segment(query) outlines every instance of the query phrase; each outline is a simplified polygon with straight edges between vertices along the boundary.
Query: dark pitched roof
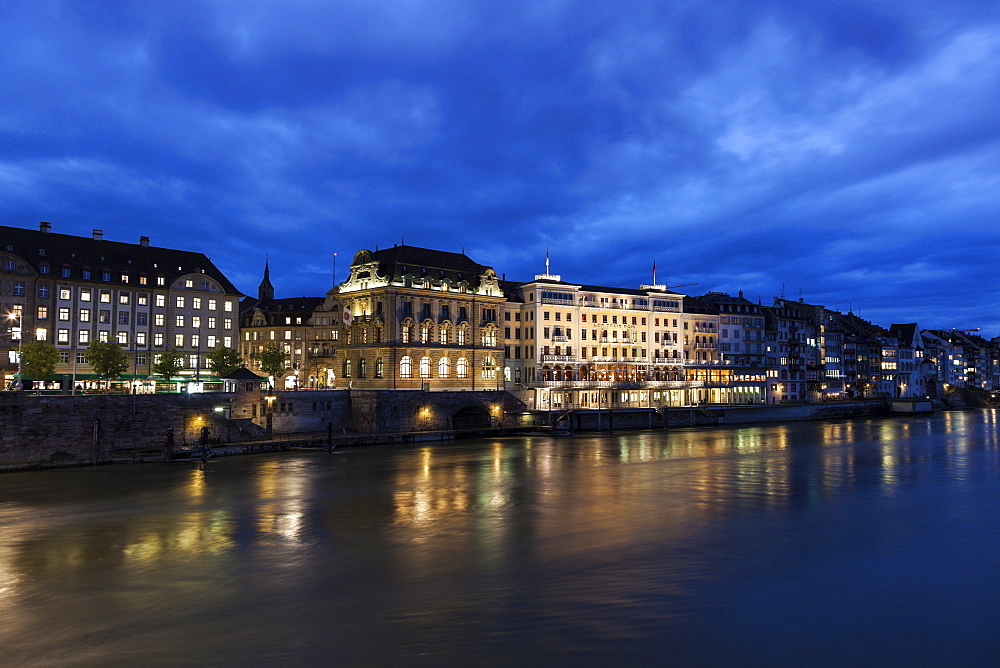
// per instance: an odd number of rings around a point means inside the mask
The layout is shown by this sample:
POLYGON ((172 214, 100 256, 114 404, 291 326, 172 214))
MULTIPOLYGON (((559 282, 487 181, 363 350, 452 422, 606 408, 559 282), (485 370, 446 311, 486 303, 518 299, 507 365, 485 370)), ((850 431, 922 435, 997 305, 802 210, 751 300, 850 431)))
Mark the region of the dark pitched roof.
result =
POLYGON ((228 379, 242 381, 258 381, 262 382, 267 380, 267 378, 258 375, 248 369, 244 366, 241 366, 229 374, 222 377, 228 379))
POLYGON ((242 295, 204 253, 149 246, 142 243, 136 244, 5 226, 0 226, 0 249, 18 255, 39 274, 42 264, 48 264, 52 277, 60 277, 62 266, 70 267, 72 280, 105 285, 126 285, 121 279, 123 274, 129 274, 129 287, 138 285, 137 277, 142 274, 152 277, 163 276, 168 285, 177 278, 185 274, 198 273, 214 280, 226 295, 242 295), (84 279, 81 272, 85 268, 92 272, 90 279, 84 279), (101 275, 105 270, 111 274, 109 281, 103 281, 101 275))

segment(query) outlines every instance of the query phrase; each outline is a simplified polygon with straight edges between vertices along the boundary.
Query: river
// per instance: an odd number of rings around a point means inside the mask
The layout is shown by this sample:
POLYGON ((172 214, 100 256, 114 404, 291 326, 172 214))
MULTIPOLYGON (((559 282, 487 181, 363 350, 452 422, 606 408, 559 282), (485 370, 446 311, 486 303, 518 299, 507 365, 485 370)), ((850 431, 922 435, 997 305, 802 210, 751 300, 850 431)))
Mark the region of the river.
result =
POLYGON ((1000 415, 989 410, 910 417, 551 437, 531 436, 213 459, 203 466, 195 463, 122 465, 1 474, 0 479, 0 665, 373 664, 600 664, 621 663, 817 665, 995 665, 1000 658, 1000 437, 1000 415))

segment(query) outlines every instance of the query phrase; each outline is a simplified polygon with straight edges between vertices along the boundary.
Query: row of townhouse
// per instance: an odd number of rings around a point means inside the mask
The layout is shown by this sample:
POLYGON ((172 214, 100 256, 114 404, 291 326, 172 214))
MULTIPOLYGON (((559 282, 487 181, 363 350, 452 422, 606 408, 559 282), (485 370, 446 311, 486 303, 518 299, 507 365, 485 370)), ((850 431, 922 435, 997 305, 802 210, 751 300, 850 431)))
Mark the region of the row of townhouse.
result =
POLYGON ((275 381, 285 388, 346 388, 452 390, 507 389, 535 408, 717 404, 778 404, 843 398, 937 396, 949 385, 979 387, 991 391, 999 386, 997 344, 963 331, 921 331, 915 322, 882 328, 854 315, 780 297, 768 306, 718 291, 692 298, 655 283, 633 289, 572 283, 548 271, 524 282, 502 280, 493 269, 462 254, 403 245, 355 253, 346 279, 321 296, 276 299, 267 264, 256 297, 243 297, 204 254, 154 247, 145 236, 136 244, 107 241, 97 229, 91 238, 55 234, 46 222, 37 231, 0 226, 0 311, 11 316, 4 339, 7 380, 12 376, 20 340, 51 340, 61 355, 55 378, 85 386, 96 381, 85 354, 90 340, 117 340, 129 354, 132 379, 148 379, 157 353, 176 347, 183 355, 186 377, 206 380, 207 352, 219 346, 236 348, 251 369, 260 369, 258 356, 268 343, 278 343, 285 352, 287 373, 275 381))

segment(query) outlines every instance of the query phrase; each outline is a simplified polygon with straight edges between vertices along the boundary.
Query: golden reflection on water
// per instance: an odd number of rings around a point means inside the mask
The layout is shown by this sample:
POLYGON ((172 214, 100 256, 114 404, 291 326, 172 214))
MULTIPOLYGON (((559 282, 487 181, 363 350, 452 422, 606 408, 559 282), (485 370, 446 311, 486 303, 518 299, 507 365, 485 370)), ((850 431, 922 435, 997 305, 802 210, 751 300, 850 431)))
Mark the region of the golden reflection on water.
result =
MULTIPOLYGON (((216 568, 232 569, 234 556, 246 550, 280 547, 278 562, 294 563, 318 527, 332 534, 346 526, 371 540, 407 573, 426 573, 466 561, 493 573, 508 561, 524 558, 574 567, 642 548, 651 538, 682 547, 718 517, 784 509, 797 504, 821 504, 856 488, 894 494, 901 482, 932 471, 930 464, 968 475, 975 452, 985 449, 995 463, 999 455, 997 411, 978 413, 945 413, 932 418, 869 420, 715 429, 500 439, 465 445, 435 444, 408 450, 375 452, 340 459, 293 455, 215 462, 187 470, 170 469, 149 492, 124 486, 112 493, 93 483, 81 484, 79 497, 52 500, 28 490, 17 500, 0 499, 0 617, 28 605, 20 595, 46 582, 73 581, 99 573, 122 571, 135 583, 152 574, 183 573, 194 575, 216 568)), ((130 475, 124 468, 77 475, 130 475)), ((56 479, 51 472, 39 472, 38 481, 56 479)))

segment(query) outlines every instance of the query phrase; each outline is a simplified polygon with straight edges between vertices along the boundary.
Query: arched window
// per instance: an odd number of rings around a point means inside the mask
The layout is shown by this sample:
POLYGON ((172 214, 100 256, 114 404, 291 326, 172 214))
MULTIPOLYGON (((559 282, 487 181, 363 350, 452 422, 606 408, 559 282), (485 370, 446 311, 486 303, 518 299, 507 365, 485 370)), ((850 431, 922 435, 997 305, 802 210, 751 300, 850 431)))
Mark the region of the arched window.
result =
POLYGON ((411 358, 408 356, 404 356, 400 361, 400 378, 412 378, 412 373, 411 358))
POLYGON ((458 328, 457 333, 457 341, 458 345, 465 345, 466 341, 467 327, 462 326, 458 328))
POLYGON ((420 334, 420 343, 426 344, 430 342, 432 334, 432 329, 430 324, 426 323, 421 325, 420 334))
POLYGON ((491 379, 496 377, 496 364, 494 358, 488 355, 483 361, 482 366, 482 378, 487 379, 491 379))
POLYGON ((375 378, 383 378, 384 374, 384 363, 382 358, 377 358, 375 364, 375 378))
POLYGON ((439 343, 443 345, 448 345, 448 330, 447 326, 441 326, 439 330, 439 343))
POLYGON ((420 359, 419 368, 419 373, 421 378, 431 378, 431 373, 430 358, 425 356, 420 359))
POLYGON ((367 378, 367 364, 366 359, 362 358, 359 362, 358 369, 358 378, 367 378))
POLYGON ((467 361, 465 357, 460 357, 457 361, 456 370, 456 374, 458 378, 467 378, 467 361))
POLYGON ((350 378, 352 373, 352 365, 351 360, 345 360, 343 364, 343 377, 350 378))
POLYGON ((443 357, 439 359, 438 366, 438 378, 448 378, 450 371, 450 362, 447 357, 443 357))

